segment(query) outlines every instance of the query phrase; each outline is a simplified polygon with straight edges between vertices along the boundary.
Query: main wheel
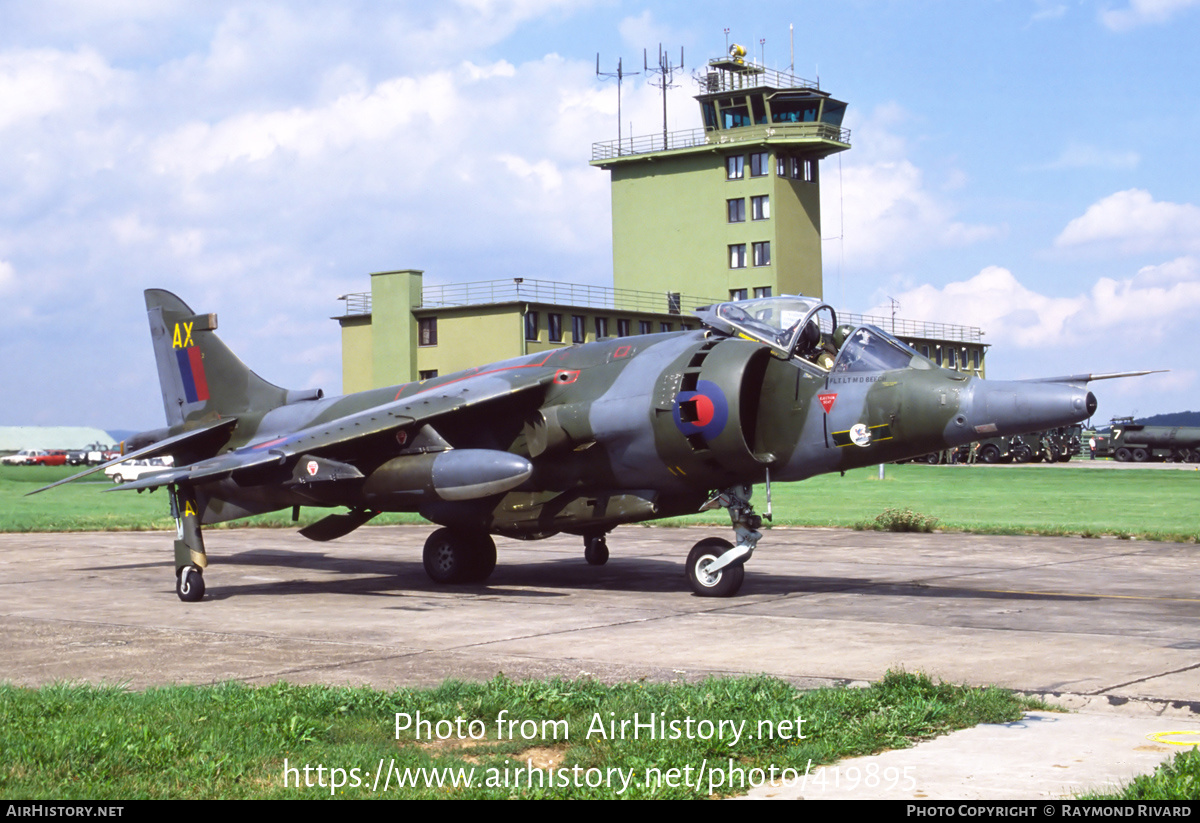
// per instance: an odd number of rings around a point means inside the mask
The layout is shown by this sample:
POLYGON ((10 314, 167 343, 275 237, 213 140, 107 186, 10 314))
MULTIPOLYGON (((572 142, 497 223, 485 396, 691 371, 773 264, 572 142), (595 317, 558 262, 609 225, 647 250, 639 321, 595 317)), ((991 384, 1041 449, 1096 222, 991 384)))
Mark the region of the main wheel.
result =
POLYGON ((469 582, 482 582, 488 579, 494 570, 497 562, 497 555, 495 543, 490 535, 483 533, 472 537, 471 541, 473 556, 471 560, 471 567, 467 575, 464 579, 469 582))
POLYGON ((587 538, 585 549, 585 560, 589 565, 598 566, 606 564, 609 558, 609 551, 604 536, 587 538))
POLYGON ((979 450, 978 457, 979 461, 988 464, 994 464, 1000 461, 1000 449, 994 444, 986 444, 979 450))
POLYGON ((1013 462, 1018 463, 1029 463, 1032 457, 1032 449, 1027 445, 1022 444, 1013 449, 1013 462))
POLYGON ((699 541, 690 551, 687 561, 687 578, 695 594, 704 597, 729 597, 737 593, 744 581, 744 567, 741 563, 725 567, 711 575, 706 569, 720 557, 734 547, 728 540, 713 537, 699 541))
POLYGON ((184 602, 197 602, 201 600, 205 592, 205 586, 200 568, 193 566, 185 566, 177 571, 177 582, 176 589, 178 598, 184 602))
POLYGON ((462 582, 477 582, 487 579, 494 569, 496 562, 496 551, 494 542, 489 535, 455 531, 447 528, 441 528, 433 532, 426 541, 423 552, 423 564, 428 576, 435 582, 444 584, 462 582))

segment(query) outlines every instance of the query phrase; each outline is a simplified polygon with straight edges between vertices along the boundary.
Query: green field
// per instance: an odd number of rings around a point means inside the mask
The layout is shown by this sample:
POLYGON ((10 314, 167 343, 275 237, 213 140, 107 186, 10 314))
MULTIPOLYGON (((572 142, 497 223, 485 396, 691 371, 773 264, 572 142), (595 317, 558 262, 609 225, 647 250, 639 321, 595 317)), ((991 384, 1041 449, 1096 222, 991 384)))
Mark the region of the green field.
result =
MULTIPOLYGON (((772 494, 773 524, 852 528, 871 521, 886 509, 910 509, 937 520, 938 529, 990 533, 1120 535, 1149 539, 1196 542, 1200 537, 1200 470, 1105 470, 1066 466, 1037 467, 932 466, 913 464, 887 467, 885 480, 879 480, 877 467, 818 477, 799 483, 773 485, 772 494)), ((48 531, 173 529, 165 493, 105 492, 111 485, 102 481, 71 484, 28 498, 24 493, 72 473, 65 468, 0 467, 0 531, 48 531)), ((231 525, 293 526, 289 511, 241 521, 231 525)), ((727 525, 727 515, 717 512, 660 522, 663 526, 707 522, 727 525)), ((416 515, 382 515, 372 523, 423 522, 416 515)), ((314 522, 326 511, 305 508, 300 523, 314 522)), ((762 486, 756 488, 755 501, 760 513, 766 510, 762 486)))

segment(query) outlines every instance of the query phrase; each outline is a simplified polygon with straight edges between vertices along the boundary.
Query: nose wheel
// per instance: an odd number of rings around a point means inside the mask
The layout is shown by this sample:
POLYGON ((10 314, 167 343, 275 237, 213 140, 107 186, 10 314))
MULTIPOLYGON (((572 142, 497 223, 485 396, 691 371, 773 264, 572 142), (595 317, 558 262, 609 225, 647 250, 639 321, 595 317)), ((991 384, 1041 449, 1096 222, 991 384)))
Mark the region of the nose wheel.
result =
POLYGON ((585 543, 585 550, 584 554, 586 562, 590 565, 599 566, 606 564, 609 558, 609 552, 604 535, 599 535, 586 538, 585 543))
POLYGON ((745 570, 742 564, 735 564, 713 571, 709 569, 726 553, 733 550, 733 544, 722 538, 712 537, 699 541, 690 551, 687 561, 687 575, 690 586, 696 595, 704 597, 729 597, 737 593, 743 583, 745 570))

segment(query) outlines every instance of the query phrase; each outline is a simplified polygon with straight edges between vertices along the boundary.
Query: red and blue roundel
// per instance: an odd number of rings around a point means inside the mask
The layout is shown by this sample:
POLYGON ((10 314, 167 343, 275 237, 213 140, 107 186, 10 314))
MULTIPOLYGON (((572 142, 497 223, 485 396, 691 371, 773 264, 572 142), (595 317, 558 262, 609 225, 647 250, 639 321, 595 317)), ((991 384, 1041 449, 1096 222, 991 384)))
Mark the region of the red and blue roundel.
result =
POLYGON ((678 429, 686 436, 701 435, 708 441, 715 439, 723 430, 728 420, 729 412, 728 401, 716 384, 710 381, 700 380, 695 391, 683 391, 678 394, 673 409, 673 418, 678 429))

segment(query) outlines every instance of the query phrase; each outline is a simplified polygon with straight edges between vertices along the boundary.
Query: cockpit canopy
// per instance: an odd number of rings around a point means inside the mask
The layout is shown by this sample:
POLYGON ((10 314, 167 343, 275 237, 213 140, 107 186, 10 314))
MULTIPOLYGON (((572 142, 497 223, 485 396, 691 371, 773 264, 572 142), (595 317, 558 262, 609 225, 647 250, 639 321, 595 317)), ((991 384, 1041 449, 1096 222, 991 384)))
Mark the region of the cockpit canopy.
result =
POLYGON ((783 357, 800 359, 828 372, 881 371, 913 367, 932 368, 932 364, 913 349, 875 326, 839 324, 835 310, 829 305, 816 298, 801 296, 781 296, 726 302, 698 309, 696 313, 705 325, 719 333, 757 341, 765 344, 783 357))

